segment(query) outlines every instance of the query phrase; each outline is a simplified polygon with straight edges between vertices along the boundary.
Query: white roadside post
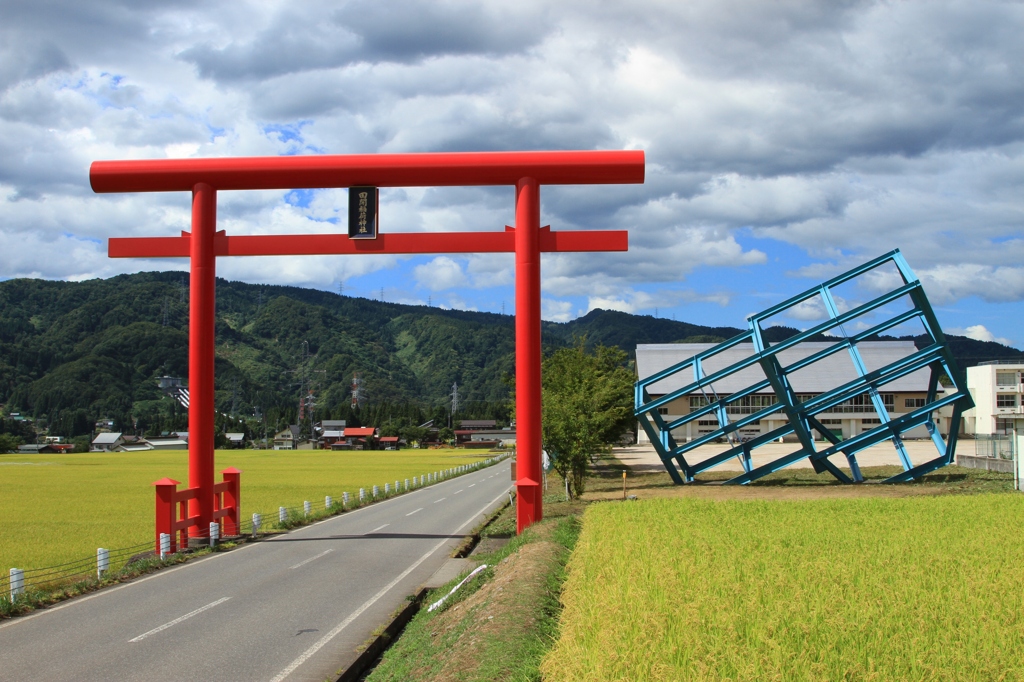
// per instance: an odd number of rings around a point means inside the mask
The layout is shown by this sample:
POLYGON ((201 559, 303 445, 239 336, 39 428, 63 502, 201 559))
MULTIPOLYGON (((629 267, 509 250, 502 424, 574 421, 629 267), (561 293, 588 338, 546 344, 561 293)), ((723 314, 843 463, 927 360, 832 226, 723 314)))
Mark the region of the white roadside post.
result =
POLYGON ((105 548, 97 548, 97 578, 101 580, 109 569, 109 550, 105 548))
POLYGON ((390 487, 389 483, 385 483, 384 488, 384 493, 386 497, 388 495, 390 491, 390 487))
POLYGON ((375 484, 372 489, 372 496, 373 498, 377 498, 379 494, 379 487, 375 484))
POLYGON ((24 581, 24 573, 22 569, 14 568, 9 569, 10 598, 12 603, 16 600, 17 596, 24 594, 25 590, 24 581))
POLYGON ((408 491, 410 486, 409 483, 409 479, 407 478, 405 479, 404 480, 404 490, 407 491, 408 491))
POLYGON ((394 484, 394 490, 396 494, 399 492, 399 482, 397 479, 394 484))
POLYGON ((170 542, 171 538, 169 533, 161 533, 159 538, 160 556, 161 561, 165 560, 170 553, 170 542))
POLYGON ((325 496, 325 508, 326 510, 330 510, 332 506, 333 502, 332 497, 328 495, 329 496, 325 496))
POLYGON ((349 494, 347 491, 343 493, 342 499, 343 507, 347 507, 347 506, 349 502, 349 494))
POLYGON ((279 523, 284 524, 287 518, 287 512, 285 507, 281 506, 279 509, 279 523))
POLYGON ((311 505, 310 501, 304 501, 303 504, 303 508, 304 516, 308 517, 311 511, 311 505))
POLYGON ((211 548, 215 548, 220 534, 220 525, 216 522, 210 522, 209 530, 210 546, 211 548))
POLYGON ((258 534, 262 521, 261 514, 257 513, 253 513, 252 518, 252 534, 254 538, 258 534))
POLYGON ((364 488, 360 488, 359 491, 359 502, 363 502, 365 498, 365 492, 364 488))
POLYGON ((1021 452, 1024 447, 1024 417, 1015 417, 1013 423, 1013 440, 1012 444, 1014 464, 1014 481, 1016 490, 1022 490, 1022 486, 1021 481, 1024 476, 1024 453, 1021 452))

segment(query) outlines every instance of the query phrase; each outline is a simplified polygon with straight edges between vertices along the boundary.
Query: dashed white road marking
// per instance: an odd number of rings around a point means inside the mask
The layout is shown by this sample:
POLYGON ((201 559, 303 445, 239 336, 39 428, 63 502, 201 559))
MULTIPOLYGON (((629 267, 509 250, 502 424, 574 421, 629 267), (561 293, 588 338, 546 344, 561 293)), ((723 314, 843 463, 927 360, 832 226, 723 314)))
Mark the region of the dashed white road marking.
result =
POLYGON ((296 569, 305 565, 317 559, 322 557, 331 552, 335 550, 332 549, 328 549, 297 564, 290 567, 290 569, 296 569))
POLYGON ((473 487, 477 484, 471 484, 467 487, 473 487))
POLYGON ((386 527, 391 524, 386 523, 364 534, 366 535, 374 533, 386 527))
POLYGON ((406 516, 410 516, 422 510, 424 508, 419 508, 407 514, 406 515, 406 516))
POLYGON ((457 491, 453 494, 458 494, 464 491, 464 489, 461 489, 457 491))
POLYGON ((445 500, 446 499, 448 498, 444 497, 438 500, 434 501, 435 504, 445 500))
POLYGON ((156 634, 220 604, 229 600, 231 597, 224 597, 173 620, 130 640, 129 643, 136 643, 152 635, 156 634))

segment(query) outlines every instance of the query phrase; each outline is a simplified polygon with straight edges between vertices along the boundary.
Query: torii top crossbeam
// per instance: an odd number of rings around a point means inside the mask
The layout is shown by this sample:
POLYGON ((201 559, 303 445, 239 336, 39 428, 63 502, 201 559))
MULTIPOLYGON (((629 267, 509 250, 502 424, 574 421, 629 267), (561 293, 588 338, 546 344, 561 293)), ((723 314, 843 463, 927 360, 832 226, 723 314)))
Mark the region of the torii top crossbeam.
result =
POLYGON ((644 182, 644 151, 554 151, 346 155, 97 161, 90 168, 90 182, 96 193, 192 191, 192 231, 178 237, 110 238, 109 257, 189 257, 191 261, 189 367, 189 486, 196 491, 188 509, 199 533, 213 519, 214 363, 215 260, 217 256, 266 255, 464 253, 476 252, 516 252, 517 527, 520 531, 542 517, 540 482, 541 416, 540 252, 625 251, 629 247, 626 231, 585 231, 555 232, 540 226, 540 184, 628 184, 644 182), (516 186, 516 226, 502 231, 459 233, 395 233, 379 235, 377 239, 351 240, 345 235, 265 235, 229 236, 216 230, 216 191, 353 187, 496 186, 516 186))

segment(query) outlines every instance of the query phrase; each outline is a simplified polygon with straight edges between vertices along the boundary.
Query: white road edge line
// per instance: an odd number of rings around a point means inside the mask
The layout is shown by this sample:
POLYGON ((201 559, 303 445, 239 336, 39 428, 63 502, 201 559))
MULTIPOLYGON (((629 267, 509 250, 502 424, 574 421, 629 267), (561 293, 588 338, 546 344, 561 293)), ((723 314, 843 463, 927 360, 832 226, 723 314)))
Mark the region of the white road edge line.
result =
MULTIPOLYGON (((438 550, 451 541, 445 538, 422 556, 391 582, 383 588, 344 620, 297 658, 279 674, 270 681, 272 682, 282 682, 303 663, 314 655, 356 619, 438 550)), ((503 499, 507 491, 503 491, 501 495, 490 502, 451 534, 456 535, 483 513, 496 502, 503 499)))
POLYGON ((423 508, 419 508, 405 515, 408 517, 418 512, 419 511, 423 510, 423 508))
POLYGON ((331 552, 335 550, 332 549, 328 549, 297 564, 290 567, 290 570, 299 568, 317 559, 322 557, 331 552))
POLYGON ((372 533, 374 533, 386 527, 391 524, 386 523, 382 525, 364 534, 364 535, 368 535, 372 533))
POLYGON ((173 620, 130 640, 129 643, 135 643, 169 628, 194 616, 229 600, 231 597, 224 597, 173 620))

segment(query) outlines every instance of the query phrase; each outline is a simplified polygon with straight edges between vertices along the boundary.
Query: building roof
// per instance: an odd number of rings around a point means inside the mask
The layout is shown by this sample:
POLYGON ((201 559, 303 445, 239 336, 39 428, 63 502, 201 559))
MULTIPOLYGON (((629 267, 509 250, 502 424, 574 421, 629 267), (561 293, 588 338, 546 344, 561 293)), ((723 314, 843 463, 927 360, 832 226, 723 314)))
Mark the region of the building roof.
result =
MULTIPOLYGON (((789 375, 794 392, 816 394, 825 392, 858 378, 850 354, 845 351, 840 351, 789 375)), ((692 357, 696 354, 713 348, 717 344, 696 343, 692 344, 640 344, 636 350, 638 376, 643 379, 692 357)), ((869 372, 880 368, 916 352, 916 347, 912 341, 860 342, 857 347, 869 372)), ((714 391, 721 395, 731 394, 767 379, 759 365, 755 364, 714 383, 714 391)), ((702 361, 706 376, 754 355, 752 343, 743 343, 702 361)), ((922 392, 927 390, 930 373, 929 369, 922 369, 879 387, 880 392, 922 392)), ((682 388, 696 380, 691 366, 646 388, 651 395, 663 395, 682 388)), ((780 353, 778 357, 784 367, 833 345, 828 342, 805 342, 780 353)), ((769 387, 763 393, 773 393, 769 387)))
POLYGON ((91 443, 95 445, 112 445, 118 442, 118 440, 122 439, 122 432, 109 432, 98 434, 97 437, 91 443))
POLYGON ((125 452, 140 452, 149 451, 155 449, 151 443, 146 442, 144 443, 135 443, 128 445, 122 445, 117 448, 118 451, 125 452))
POLYGON ((150 443, 154 449, 181 449, 187 447, 187 441, 180 439, 152 439, 150 443))
POLYGON ((399 437, 395 436, 391 436, 393 437, 382 437, 379 439, 382 443, 386 443, 390 442, 392 443, 396 443, 399 441, 399 437))
POLYGON ((334 430, 343 429, 346 425, 346 420, 322 420, 319 424, 320 427, 325 430, 334 430))
POLYGON ((18 452, 23 454, 30 453, 53 453, 58 451, 49 444, 25 444, 18 446, 18 452))
POLYGON ((471 429, 475 430, 484 429, 493 429, 496 425, 496 420, 460 420, 460 429, 471 429))
POLYGON ((230 441, 235 442, 244 440, 244 433, 224 433, 225 437, 230 441))
POLYGON ((326 430, 321 434, 321 438, 340 438, 344 437, 344 430, 326 430))
POLYGON ((377 430, 373 427, 347 427, 344 431, 344 437, 360 437, 373 436, 377 430))

